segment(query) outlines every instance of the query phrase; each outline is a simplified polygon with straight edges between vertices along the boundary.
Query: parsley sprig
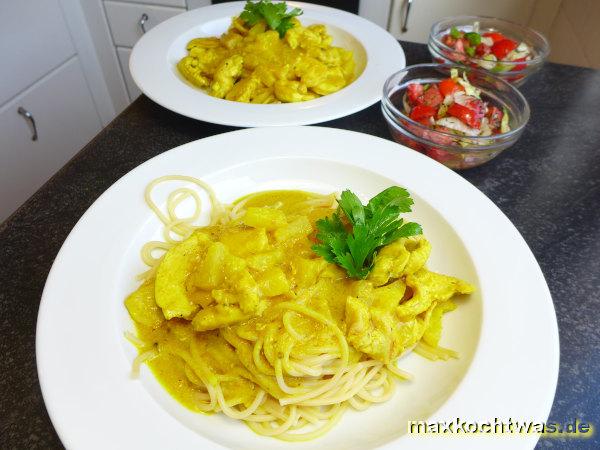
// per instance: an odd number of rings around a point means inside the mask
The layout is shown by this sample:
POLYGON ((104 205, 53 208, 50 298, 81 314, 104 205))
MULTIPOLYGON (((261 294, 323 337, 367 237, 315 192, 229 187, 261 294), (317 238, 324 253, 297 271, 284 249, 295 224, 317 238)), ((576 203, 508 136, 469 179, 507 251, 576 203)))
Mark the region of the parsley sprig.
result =
POLYGON ((365 279, 372 268, 374 259, 378 249, 401 238, 421 234, 423 230, 419 224, 411 222, 405 223, 399 214, 410 212, 413 202, 407 190, 397 186, 393 186, 386 189, 374 197, 364 206, 356 195, 349 190, 343 191, 338 202, 338 210, 331 216, 317 221, 317 238, 320 242, 312 247, 313 251, 329 262, 340 266, 346 270, 349 277, 360 279, 365 279), (349 227, 343 222, 343 215, 347 220, 349 227))
POLYGON ((247 1, 244 10, 240 15, 240 18, 245 21, 248 25, 253 26, 261 20, 264 20, 271 29, 277 31, 282 39, 285 36, 286 32, 293 27, 292 18, 300 15, 304 12, 299 8, 294 8, 288 12, 286 2, 272 3, 271 0, 261 0, 257 2, 247 1))

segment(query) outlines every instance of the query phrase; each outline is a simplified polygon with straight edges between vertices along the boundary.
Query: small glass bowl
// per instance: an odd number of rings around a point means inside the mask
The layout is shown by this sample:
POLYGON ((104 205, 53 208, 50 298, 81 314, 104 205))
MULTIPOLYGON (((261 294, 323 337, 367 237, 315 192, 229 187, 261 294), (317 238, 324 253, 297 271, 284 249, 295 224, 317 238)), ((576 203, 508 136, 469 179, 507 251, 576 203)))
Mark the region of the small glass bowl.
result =
POLYGON ((395 141, 427 155, 439 162, 453 169, 465 169, 478 166, 492 159, 516 142, 521 135, 530 117, 530 110, 526 99, 513 85, 485 71, 453 64, 420 64, 407 67, 389 77, 384 85, 382 103, 382 113, 388 124, 391 133, 395 141), (437 83, 448 77, 452 68, 458 69, 460 74, 466 72, 470 83, 481 90, 481 98, 500 108, 505 108, 509 114, 509 132, 482 137, 461 136, 447 132, 435 130, 411 119, 403 113, 403 97, 409 83, 437 83))
POLYGON ((488 70, 501 78, 516 85, 521 85, 531 75, 541 68, 550 51, 549 43, 543 35, 532 29, 509 21, 489 17, 477 16, 456 16, 442 19, 432 26, 428 42, 428 47, 434 62, 441 63, 457 63, 487 71, 485 67, 490 65, 490 61, 460 53, 443 43, 442 39, 454 27, 465 32, 472 32, 475 21, 479 23, 479 33, 497 31, 518 42, 525 42, 532 50, 532 59, 528 61, 517 62, 511 61, 497 61, 494 68, 488 70))

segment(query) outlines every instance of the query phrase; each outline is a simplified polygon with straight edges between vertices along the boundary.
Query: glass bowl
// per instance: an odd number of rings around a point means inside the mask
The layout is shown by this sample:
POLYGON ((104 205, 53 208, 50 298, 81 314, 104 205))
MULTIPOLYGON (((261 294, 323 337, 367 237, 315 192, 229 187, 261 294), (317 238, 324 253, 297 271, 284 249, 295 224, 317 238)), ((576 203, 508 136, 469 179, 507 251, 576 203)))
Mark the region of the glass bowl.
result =
POLYGON ((453 169, 466 169, 480 165, 494 158, 517 141, 521 135, 529 119, 530 111, 527 101, 515 86, 488 72, 454 64, 420 64, 407 67, 389 77, 384 86, 382 102, 382 113, 388 124, 391 133, 395 141, 427 155, 439 162, 453 169), (482 99, 508 111, 510 132, 487 136, 463 136, 433 129, 409 118, 404 112, 403 99, 409 83, 437 83, 448 77, 452 68, 466 73, 470 83, 481 90, 482 99))
POLYGON ((524 83, 527 78, 541 68, 550 51, 549 43, 543 35, 532 29, 509 21, 489 17, 477 16, 456 16, 442 19, 432 26, 428 42, 428 47, 434 61, 440 63, 458 63, 472 67, 488 70, 503 79, 516 85, 524 83), (473 32, 475 22, 479 22, 479 33, 498 31, 509 38, 519 42, 525 42, 532 51, 532 58, 527 61, 489 61, 476 56, 472 57, 465 53, 461 53, 443 43, 442 38, 449 33, 453 27, 465 32, 473 32))

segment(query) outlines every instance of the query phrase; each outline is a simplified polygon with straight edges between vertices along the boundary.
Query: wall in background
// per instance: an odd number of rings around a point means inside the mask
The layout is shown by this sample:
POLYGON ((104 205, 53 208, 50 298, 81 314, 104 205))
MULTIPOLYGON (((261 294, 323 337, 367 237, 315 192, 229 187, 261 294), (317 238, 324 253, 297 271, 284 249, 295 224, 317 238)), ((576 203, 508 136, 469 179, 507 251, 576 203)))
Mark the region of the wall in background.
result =
POLYGON ((477 15, 501 18, 523 24, 527 23, 537 0, 490 0, 486 1, 478 0, 393 0, 389 22, 389 31, 398 39, 415 42, 426 43, 433 24, 444 17, 462 15, 477 15))
MULTIPOLYGON (((546 33, 551 43, 552 51, 550 58, 551 61, 600 69, 600 0, 563 0, 558 3, 553 21, 546 33)), ((538 0, 539 3, 544 3, 544 0, 538 0)))
POLYGON ((481 15, 498 17, 529 26, 544 34, 550 42, 551 48, 549 61, 595 68, 600 68, 600 0, 496 0, 492 1, 472 0, 393 0, 389 22, 389 30, 397 39, 426 43, 432 23, 444 17, 455 15, 481 15))
MULTIPOLYGON (((359 5, 359 0, 301 0, 309 3, 315 3, 326 6, 332 7, 354 13, 358 13, 359 5)), ((238 0, 212 0, 213 4, 223 3, 231 1, 240 1, 238 0)), ((374 1, 380 1, 376 0, 374 1)))

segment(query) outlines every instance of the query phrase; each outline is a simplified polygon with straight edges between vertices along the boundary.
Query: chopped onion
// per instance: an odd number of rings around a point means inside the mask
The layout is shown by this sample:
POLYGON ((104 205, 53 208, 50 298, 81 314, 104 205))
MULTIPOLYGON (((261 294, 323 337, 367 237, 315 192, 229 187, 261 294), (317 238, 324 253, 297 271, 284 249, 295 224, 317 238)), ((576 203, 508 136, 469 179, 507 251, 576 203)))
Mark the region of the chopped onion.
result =
POLYGON ((480 136, 488 136, 492 135, 492 131, 489 125, 489 121, 487 117, 482 118, 481 127, 481 131, 480 136))
POLYGON ((465 93, 470 96, 477 97, 475 98, 480 98, 480 95, 481 91, 470 83, 467 77, 466 72, 463 72, 463 78, 458 77, 456 81, 465 89, 465 93))
POLYGON ((475 129, 469 127, 457 118, 453 117, 444 117, 436 121, 436 125, 445 127, 452 130, 458 131, 468 136, 477 136, 480 134, 480 130, 475 129))
POLYGON ((479 66, 487 70, 493 70, 496 65, 497 58, 493 54, 483 55, 483 60, 478 60, 476 61, 479 66))
POLYGON ((490 37, 486 37, 482 36, 481 39, 481 43, 486 46, 491 47, 493 46, 494 42, 492 38, 490 37))

